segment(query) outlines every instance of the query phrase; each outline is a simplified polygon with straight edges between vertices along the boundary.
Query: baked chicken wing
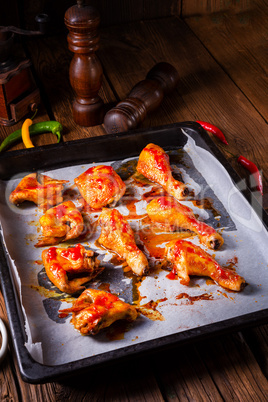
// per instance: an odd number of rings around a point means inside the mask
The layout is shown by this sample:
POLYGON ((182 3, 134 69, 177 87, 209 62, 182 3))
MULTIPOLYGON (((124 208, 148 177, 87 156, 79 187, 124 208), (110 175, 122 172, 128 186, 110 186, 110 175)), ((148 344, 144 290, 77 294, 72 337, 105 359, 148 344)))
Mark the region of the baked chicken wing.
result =
POLYGON ((86 289, 77 299, 71 308, 60 310, 60 313, 72 313, 72 317, 71 322, 80 333, 84 335, 95 335, 102 329, 108 327, 116 321, 121 320, 133 321, 137 318, 138 314, 134 306, 131 305, 120 300, 117 296, 105 291, 94 289, 86 289))
POLYGON ((93 166, 76 178, 74 180, 82 196, 91 208, 98 209, 109 205, 114 206, 124 194, 126 189, 126 185, 125 184, 120 177, 114 170, 111 166, 100 165, 98 166, 93 166))
POLYGON ((41 226, 42 232, 42 237, 39 241, 35 246, 39 247, 57 244, 68 240, 76 238, 82 233, 84 229, 84 225, 83 218, 81 214, 72 201, 66 201, 54 207, 47 210, 43 216, 39 220, 41 226))
POLYGON ((191 275, 202 276, 208 276, 223 287, 235 291, 241 291, 246 285, 244 278, 240 276, 232 270, 220 266, 209 254, 199 247, 188 241, 179 239, 180 240, 173 241, 167 244, 165 249, 167 261, 169 261, 173 266, 173 272, 181 278, 181 283, 185 285, 189 284, 191 275))
POLYGON ((216 250, 220 248, 224 242, 222 237, 215 229, 204 223, 196 219, 192 209, 180 203, 171 197, 156 197, 147 206, 147 212, 152 222, 158 223, 167 229, 173 231, 179 228, 192 231, 198 234, 201 242, 211 249, 216 250))
POLYGON ((150 143, 143 149, 139 157, 137 167, 137 171, 150 180, 159 184, 163 187, 166 192, 174 197, 179 200, 183 199, 189 194, 189 190, 187 186, 181 182, 176 180, 173 178, 169 160, 169 157, 161 147, 157 145, 150 143))
POLYGON ((36 173, 31 173, 23 178, 18 185, 15 190, 12 191, 9 198, 10 202, 16 205, 18 205, 25 201, 29 201, 33 202, 45 210, 49 208, 62 202, 63 200, 62 194, 64 189, 64 184, 69 181, 63 180, 59 180, 53 179, 48 176, 36 173))
POLYGON ((82 285, 96 277, 103 269, 99 266, 100 262, 96 257, 94 252, 90 250, 86 250, 84 246, 78 243, 75 247, 62 248, 50 247, 49 249, 43 250, 42 255, 43 264, 44 264, 47 275, 51 282, 61 291, 70 294, 72 294, 84 289, 82 285))
POLYGON ((105 208, 100 215, 98 221, 102 229, 98 242, 106 248, 115 252, 125 259, 128 265, 136 275, 142 275, 148 273, 148 262, 146 257, 142 251, 136 246, 133 230, 128 222, 121 214, 118 210, 105 208))

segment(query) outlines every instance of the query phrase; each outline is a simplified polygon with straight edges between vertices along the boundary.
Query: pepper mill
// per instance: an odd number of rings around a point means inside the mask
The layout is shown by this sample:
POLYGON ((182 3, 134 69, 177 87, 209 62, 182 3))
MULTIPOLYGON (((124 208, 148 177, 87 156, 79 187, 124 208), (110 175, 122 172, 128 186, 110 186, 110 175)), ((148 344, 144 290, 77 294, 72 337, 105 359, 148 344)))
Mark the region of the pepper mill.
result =
POLYGON ((102 84, 102 78, 103 72, 101 64, 95 53, 99 47, 99 36, 97 31, 100 21, 100 16, 98 11, 93 7, 83 5, 83 1, 78 0, 76 5, 72 6, 66 11, 64 20, 65 24, 69 31, 67 38, 69 48, 74 54, 70 66, 69 73, 70 83, 75 92, 76 97, 73 103, 73 116, 74 120, 78 125, 87 127, 97 125, 102 123, 104 114, 103 102, 98 93, 102 84))
POLYGON ((104 126, 107 133, 120 133, 137 127, 145 118, 147 114, 159 107, 165 95, 174 90, 179 80, 179 76, 177 71, 170 63, 162 62, 155 65, 148 73, 145 80, 141 81, 135 85, 126 99, 120 102, 113 108, 107 112, 104 118, 104 126))

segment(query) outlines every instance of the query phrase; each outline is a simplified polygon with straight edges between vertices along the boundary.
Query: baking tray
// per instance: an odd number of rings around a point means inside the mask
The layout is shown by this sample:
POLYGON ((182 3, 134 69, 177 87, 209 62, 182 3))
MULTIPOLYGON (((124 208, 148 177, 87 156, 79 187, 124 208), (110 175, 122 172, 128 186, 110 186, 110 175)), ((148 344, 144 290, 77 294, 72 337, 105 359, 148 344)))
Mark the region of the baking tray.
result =
MULTIPOLYGON (((187 142, 188 137, 192 138, 198 146, 212 154, 221 164, 225 168, 234 184, 259 216, 266 231, 268 226, 268 216, 261 206, 257 198, 245 185, 241 186, 241 179, 232 168, 206 132, 197 124, 193 122, 185 122, 160 127, 136 130, 118 135, 110 135, 85 139, 6 153, 0 157, 0 180, 8 180, 15 176, 23 176, 26 172, 54 169, 86 163, 113 161, 136 157, 148 143, 153 142, 164 148, 183 148, 187 142)), ((231 331, 240 330, 245 327, 259 325, 267 322, 268 316, 268 308, 264 308, 251 313, 239 315, 233 318, 191 329, 132 345, 68 363, 54 366, 40 364, 32 358, 25 346, 26 337, 23 316, 8 262, 5 248, 2 243, 0 250, 0 278, 8 316, 10 324, 11 335, 18 361, 20 372, 24 381, 32 383, 42 383, 55 380, 106 364, 116 362, 121 359, 128 358, 178 344, 192 342, 206 337, 231 331)))

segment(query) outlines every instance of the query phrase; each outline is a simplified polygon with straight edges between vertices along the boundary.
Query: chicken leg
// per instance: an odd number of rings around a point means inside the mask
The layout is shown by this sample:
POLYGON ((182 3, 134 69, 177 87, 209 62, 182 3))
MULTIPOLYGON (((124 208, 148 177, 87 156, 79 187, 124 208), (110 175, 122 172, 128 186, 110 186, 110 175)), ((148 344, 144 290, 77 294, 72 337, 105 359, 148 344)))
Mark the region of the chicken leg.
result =
POLYGON ((169 157, 161 147, 157 145, 151 143, 146 146, 142 151, 139 157, 137 167, 137 171, 150 180, 159 184, 163 187, 165 191, 179 200, 184 199, 189 194, 189 190, 187 186, 183 183, 174 179, 172 173, 169 161, 169 157))
POLYGON ((167 261, 173 264, 173 272, 179 276, 183 285, 188 285, 190 281, 190 275, 205 276, 209 277, 223 287, 235 291, 241 291, 246 285, 244 278, 235 273, 234 271, 220 266, 209 254, 199 247, 188 241, 179 239, 171 242, 166 245, 165 252, 167 261))
POLYGON ((133 231, 126 219, 122 216, 118 210, 114 209, 112 210, 105 208, 100 215, 98 221, 102 229, 98 242, 106 248, 116 252, 123 258, 124 258, 129 266, 136 275, 142 275, 147 273, 148 269, 148 262, 146 257, 140 249, 136 245, 133 231))
POLYGON ((147 212, 152 222, 155 222, 167 229, 173 231, 179 228, 192 231, 198 234, 201 242, 211 249, 216 250, 220 248, 224 242, 222 237, 215 229, 204 223, 196 219, 192 209, 180 203, 171 197, 159 197, 153 199, 147 206, 147 212))

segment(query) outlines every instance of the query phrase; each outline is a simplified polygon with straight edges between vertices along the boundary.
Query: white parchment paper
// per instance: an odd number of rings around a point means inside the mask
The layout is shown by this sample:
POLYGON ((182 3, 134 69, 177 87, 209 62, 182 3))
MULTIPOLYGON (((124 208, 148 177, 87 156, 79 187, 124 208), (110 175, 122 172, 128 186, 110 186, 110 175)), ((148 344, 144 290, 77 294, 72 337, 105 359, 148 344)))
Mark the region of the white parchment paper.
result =
MULTIPOLYGON (((182 202, 199 214, 200 218, 210 224, 221 223, 221 230, 225 243, 221 250, 211 253, 223 267, 229 260, 236 259, 236 272, 244 277, 249 285, 240 293, 228 292, 216 284, 212 284, 204 278, 193 278, 189 287, 181 285, 179 280, 168 280, 166 271, 152 272, 142 282, 139 289, 143 304, 153 300, 158 302, 157 309, 165 319, 153 321, 141 314, 120 339, 110 339, 104 330, 96 336, 81 336, 70 323, 70 318, 59 318, 57 310, 70 307, 70 303, 63 301, 61 297, 47 297, 51 294, 45 291, 46 285, 49 281, 40 262, 42 249, 34 247, 40 233, 39 221, 40 213, 33 204, 25 203, 19 207, 11 206, 7 198, 22 178, 15 178, 7 183, 0 181, 0 214, 2 235, 7 249, 25 320, 25 327, 28 340, 26 346, 35 361, 48 365, 58 365, 96 355, 190 329, 232 318, 263 309, 268 307, 268 234, 261 221, 251 206, 236 188, 225 169, 209 152, 197 146, 189 137, 184 152, 187 163, 173 166, 174 172, 180 171, 185 182, 194 190, 197 197, 209 196, 213 200, 213 204, 220 213, 220 217, 210 216, 208 211, 195 207, 191 200, 182 202), (206 293, 212 295, 211 300, 198 300, 191 304, 187 298, 175 298, 184 292, 191 296, 197 296, 206 293)), ((125 277, 121 266, 112 266, 110 263, 103 277, 97 278, 93 285, 97 287, 103 278, 110 281, 111 290, 117 293, 128 302, 132 302, 132 287, 131 278, 125 277)), ((93 164, 70 167, 44 172, 49 176, 59 179, 68 179, 71 191, 77 191, 72 180, 93 164)), ((96 248, 95 241, 99 235, 99 230, 81 243, 100 253, 100 260, 109 261, 112 254, 96 248)), ((136 205, 137 213, 141 215, 145 213, 146 202, 140 200, 136 205)), ((119 207, 121 214, 128 215, 129 211, 124 204, 119 207)), ((134 229, 141 224, 139 219, 130 223, 134 229)), ((200 245, 197 235, 188 239, 196 244, 200 245)), ((119 162, 110 161, 106 163, 118 166, 119 162)), ((134 191, 143 192, 145 188, 139 188, 134 191)), ((131 186, 131 181, 127 181, 127 185, 131 186)), ((71 244, 60 244, 65 247, 71 244)))

